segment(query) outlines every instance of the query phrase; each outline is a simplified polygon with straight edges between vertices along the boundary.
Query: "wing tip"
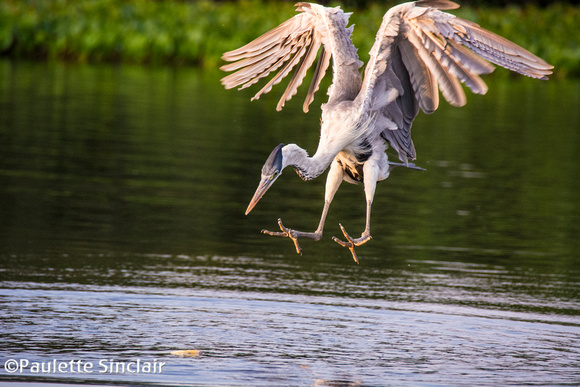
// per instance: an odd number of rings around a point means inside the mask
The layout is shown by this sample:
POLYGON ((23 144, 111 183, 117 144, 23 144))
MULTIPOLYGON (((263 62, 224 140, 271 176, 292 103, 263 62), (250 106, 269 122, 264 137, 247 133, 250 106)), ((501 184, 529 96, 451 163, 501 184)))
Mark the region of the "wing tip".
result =
POLYGON ((414 3, 414 5, 424 7, 429 7, 438 9, 443 10, 449 10, 456 9, 460 7, 460 5, 452 1, 446 0, 419 0, 414 3))
POLYGON ((311 9, 311 4, 309 3, 303 2, 299 2, 294 5, 296 7, 296 11, 299 12, 304 12, 306 8, 307 9, 311 9))

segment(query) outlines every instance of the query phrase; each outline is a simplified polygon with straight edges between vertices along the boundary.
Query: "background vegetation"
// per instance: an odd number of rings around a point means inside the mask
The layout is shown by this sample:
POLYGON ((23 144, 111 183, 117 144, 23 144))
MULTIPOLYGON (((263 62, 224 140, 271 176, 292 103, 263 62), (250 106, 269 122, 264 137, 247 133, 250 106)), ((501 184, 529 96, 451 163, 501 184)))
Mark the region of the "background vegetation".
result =
MULTIPOLYGON (((48 59, 60 59, 83 62, 110 61, 137 63, 163 63, 197 65, 204 67, 218 67, 222 53, 242 45, 293 15, 293 2, 264 2, 256 0, 243 0, 238 2, 125 0, 99 0, 85 1, 63 0, 0 0, 0 56, 48 59)), ((454 12, 518 43, 556 66, 558 76, 580 76, 580 7, 569 3, 553 3, 545 7, 539 2, 504 6, 480 6, 481 1, 466 1, 467 5, 454 12)), ((354 12, 351 20, 356 26, 353 38, 363 61, 368 52, 385 10, 401 1, 374 3, 346 0, 345 10, 354 12)))

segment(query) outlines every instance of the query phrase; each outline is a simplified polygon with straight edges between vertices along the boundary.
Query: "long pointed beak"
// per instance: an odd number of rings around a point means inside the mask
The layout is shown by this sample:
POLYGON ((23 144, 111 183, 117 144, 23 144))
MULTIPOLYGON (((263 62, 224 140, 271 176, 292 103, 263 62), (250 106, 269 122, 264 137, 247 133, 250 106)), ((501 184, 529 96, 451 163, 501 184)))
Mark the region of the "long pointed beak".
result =
POLYGON ((247 215, 251 212, 254 207, 270 187, 276 179, 271 180, 269 176, 263 176, 256 191, 255 192, 246 210, 245 215, 247 215))

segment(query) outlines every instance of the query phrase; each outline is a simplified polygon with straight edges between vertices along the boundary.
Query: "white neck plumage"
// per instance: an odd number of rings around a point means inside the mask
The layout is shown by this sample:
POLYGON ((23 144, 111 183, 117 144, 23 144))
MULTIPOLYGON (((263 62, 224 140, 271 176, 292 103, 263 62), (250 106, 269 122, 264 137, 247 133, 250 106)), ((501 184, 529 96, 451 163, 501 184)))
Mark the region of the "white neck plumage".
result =
POLYGON ((306 151, 295 144, 288 144, 282 148, 283 161, 283 167, 292 166, 303 180, 310 180, 315 178, 322 174, 328 167, 336 155, 337 154, 317 151, 315 155, 309 158, 306 151))

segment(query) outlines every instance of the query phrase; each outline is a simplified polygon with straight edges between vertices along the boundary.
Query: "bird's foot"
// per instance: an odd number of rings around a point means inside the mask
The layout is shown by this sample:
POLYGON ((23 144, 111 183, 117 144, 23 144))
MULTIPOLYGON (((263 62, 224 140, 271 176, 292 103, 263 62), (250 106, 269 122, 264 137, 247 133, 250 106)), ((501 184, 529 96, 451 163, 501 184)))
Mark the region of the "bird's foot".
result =
POLYGON ((354 260, 358 265, 359 261, 357 255, 355 251, 355 247, 359 246, 367 242, 372 238, 369 232, 364 231, 360 238, 354 239, 349 235, 343 226, 339 224, 344 235, 347 241, 343 241, 336 237, 332 237, 334 241, 344 247, 348 248, 352 254, 354 260))
POLYGON ((293 230, 284 226, 281 219, 278 219, 278 224, 281 230, 277 232, 276 231, 262 230, 261 232, 268 235, 286 237, 290 238, 293 241, 296 248, 296 252, 302 256, 302 249, 298 242, 298 238, 308 238, 317 241, 321 239, 322 233, 314 232, 315 233, 304 232, 293 230))

